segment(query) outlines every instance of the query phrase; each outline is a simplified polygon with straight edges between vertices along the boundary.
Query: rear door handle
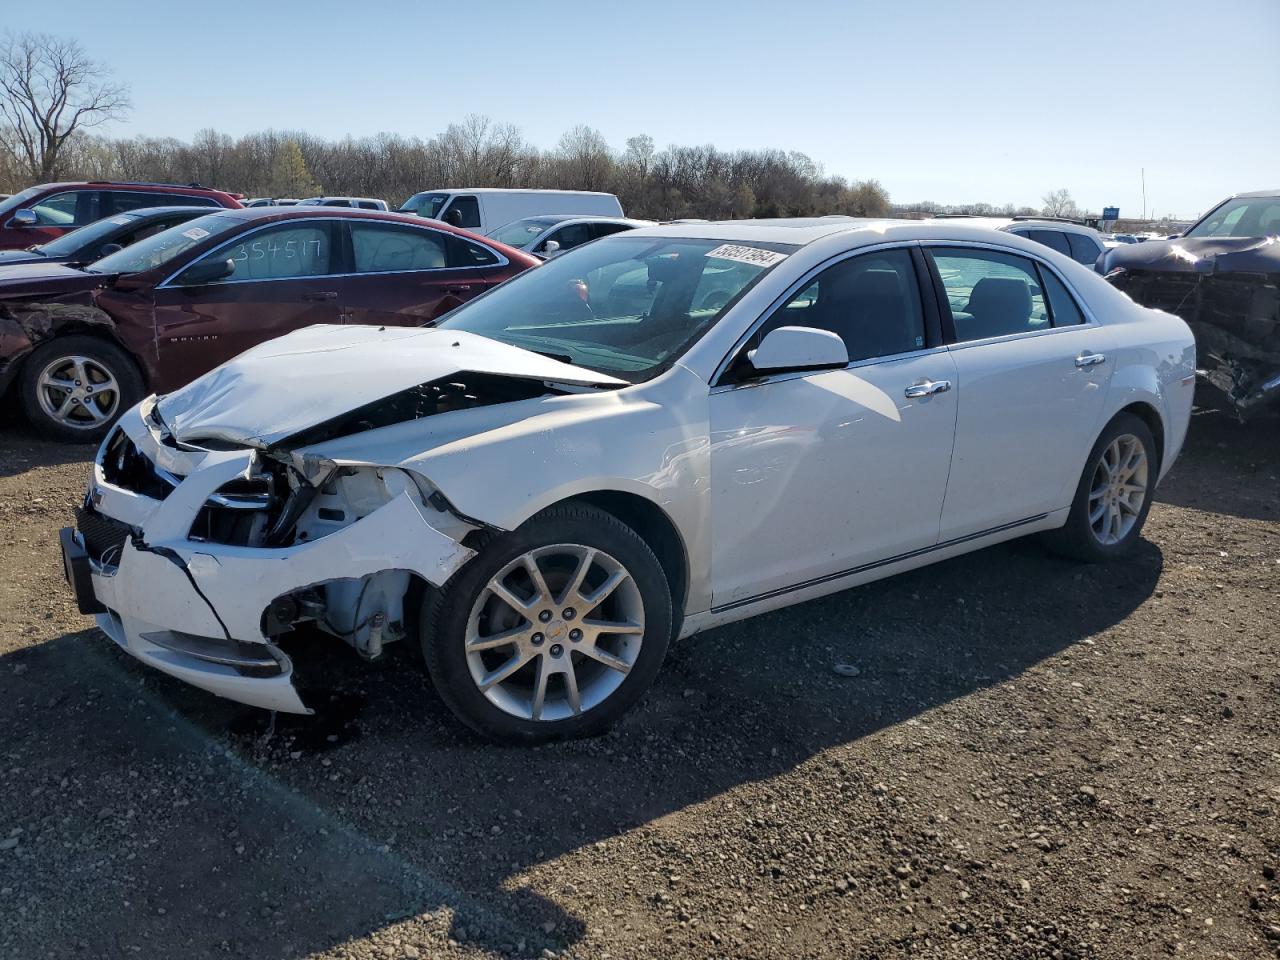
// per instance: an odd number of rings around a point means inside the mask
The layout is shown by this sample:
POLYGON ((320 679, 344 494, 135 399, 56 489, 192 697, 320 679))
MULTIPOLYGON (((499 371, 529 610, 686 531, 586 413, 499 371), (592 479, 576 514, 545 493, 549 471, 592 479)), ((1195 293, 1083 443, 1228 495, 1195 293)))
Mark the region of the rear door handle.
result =
POLYGON ((951 383, 945 379, 938 381, 923 381, 908 386, 905 391, 905 398, 922 398, 946 392, 951 389, 951 383))
POLYGON ((1084 368, 1104 363, 1106 358, 1105 355, 1094 353, 1082 353, 1076 357, 1074 363, 1077 368, 1084 368))
POLYGON ((308 301, 327 301, 337 299, 338 295, 337 291, 316 291, 302 294, 302 299, 308 301))
POLYGON ((445 287, 445 292, 449 294, 457 294, 470 292, 473 287, 469 284, 461 284, 459 285, 453 285, 445 287))

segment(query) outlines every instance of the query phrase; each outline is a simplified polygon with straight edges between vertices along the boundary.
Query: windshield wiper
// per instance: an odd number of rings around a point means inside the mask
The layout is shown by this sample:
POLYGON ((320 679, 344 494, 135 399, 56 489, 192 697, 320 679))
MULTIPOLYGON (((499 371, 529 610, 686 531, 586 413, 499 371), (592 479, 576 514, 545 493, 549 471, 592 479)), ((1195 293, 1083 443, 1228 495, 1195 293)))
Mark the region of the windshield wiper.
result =
POLYGON ((550 351, 533 350, 529 351, 541 356, 568 364, 575 364, 571 355, 552 352, 550 351))

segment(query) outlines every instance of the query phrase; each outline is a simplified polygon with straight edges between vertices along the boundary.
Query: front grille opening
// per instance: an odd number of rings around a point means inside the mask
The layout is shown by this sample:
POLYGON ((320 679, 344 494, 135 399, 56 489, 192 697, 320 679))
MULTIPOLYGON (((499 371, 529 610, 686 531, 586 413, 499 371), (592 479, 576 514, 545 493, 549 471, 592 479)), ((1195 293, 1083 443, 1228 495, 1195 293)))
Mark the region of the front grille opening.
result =
POLYGON ((133 441, 122 429, 116 428, 104 451, 101 462, 104 480, 114 486, 157 500, 164 500, 183 478, 160 470, 146 455, 141 452, 133 441))
POLYGON ((81 506, 75 509, 76 529, 80 532, 87 553, 94 561, 103 566, 118 566, 125 543, 132 531, 129 525, 106 516, 88 507, 81 506))

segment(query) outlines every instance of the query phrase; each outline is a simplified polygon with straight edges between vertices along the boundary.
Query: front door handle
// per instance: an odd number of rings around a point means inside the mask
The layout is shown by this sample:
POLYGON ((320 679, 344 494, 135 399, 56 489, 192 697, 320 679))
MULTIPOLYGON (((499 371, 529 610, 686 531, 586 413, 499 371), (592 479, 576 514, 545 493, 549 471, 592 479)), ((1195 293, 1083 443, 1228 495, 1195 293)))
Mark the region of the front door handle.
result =
POLYGON ((908 386, 905 391, 905 397, 910 399, 926 397, 946 392, 951 389, 951 383, 945 379, 938 381, 922 381, 908 386))
POLYGON ((458 294, 470 292, 472 288, 470 284, 459 284, 445 287, 445 292, 449 294, 458 294))
POLYGON ((308 301, 328 301, 337 299, 338 295, 337 291, 315 291, 302 294, 302 299, 308 301))
POLYGON ((1085 368, 1096 365, 1101 364, 1105 362, 1105 355, 1094 353, 1082 353, 1076 357, 1074 363, 1077 368, 1085 368))

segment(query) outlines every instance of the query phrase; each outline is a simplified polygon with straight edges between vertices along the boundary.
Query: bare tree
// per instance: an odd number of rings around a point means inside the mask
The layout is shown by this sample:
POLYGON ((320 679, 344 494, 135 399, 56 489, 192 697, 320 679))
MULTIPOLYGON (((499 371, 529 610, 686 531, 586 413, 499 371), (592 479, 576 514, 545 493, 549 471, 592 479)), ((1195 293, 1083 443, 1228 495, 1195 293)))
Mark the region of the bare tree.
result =
POLYGON ((1065 187, 1046 193, 1042 198, 1043 208, 1041 214, 1052 217, 1069 217, 1075 214, 1078 209, 1069 192, 1065 187))
POLYGON ((52 180, 63 147, 76 132, 122 116, 130 105, 127 87, 110 81, 108 68, 90 59, 78 43, 44 34, 24 33, 16 36, 9 33, 0 44, 0 124, 0 146, 36 180, 52 180))

